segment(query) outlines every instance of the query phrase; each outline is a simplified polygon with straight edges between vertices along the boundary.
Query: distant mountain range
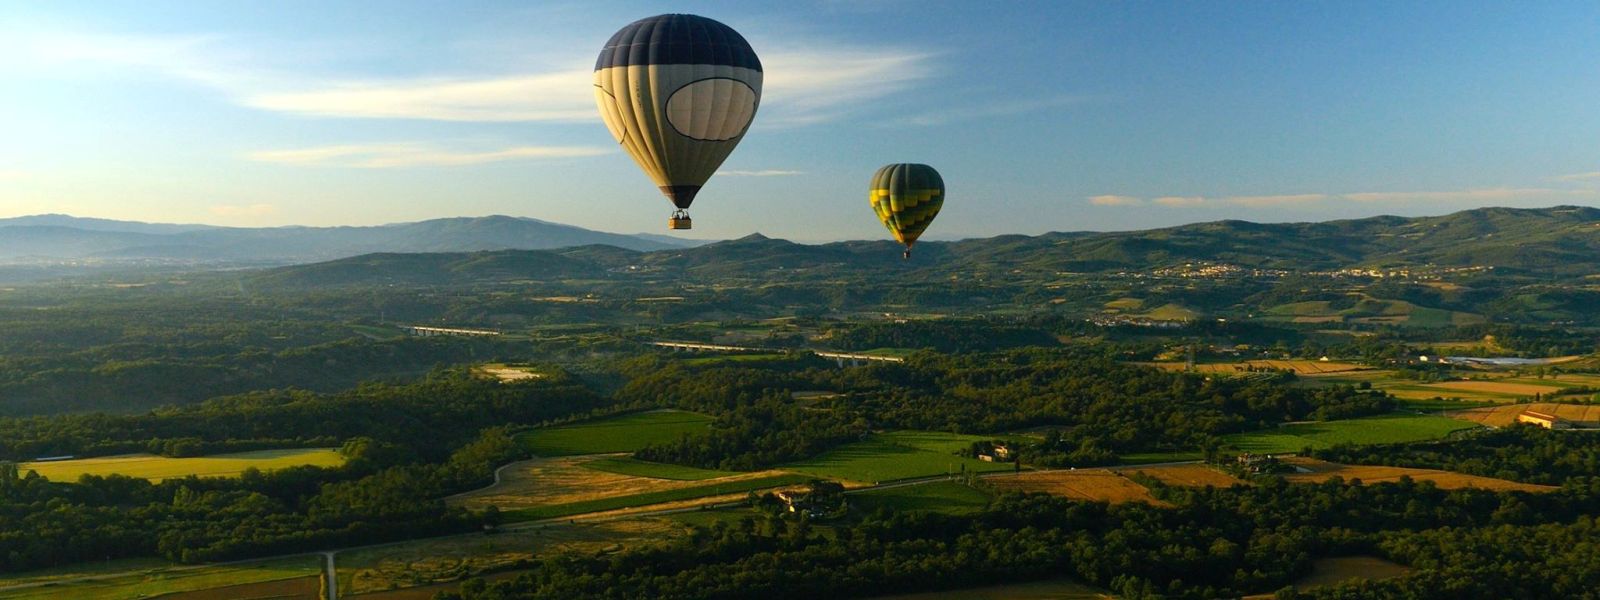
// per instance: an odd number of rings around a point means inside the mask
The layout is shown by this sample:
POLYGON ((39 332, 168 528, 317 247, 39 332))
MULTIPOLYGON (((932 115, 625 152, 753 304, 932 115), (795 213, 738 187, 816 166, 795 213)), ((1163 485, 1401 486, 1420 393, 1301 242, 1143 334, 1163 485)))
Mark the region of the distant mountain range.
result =
POLYGON ((1053 233, 1037 236, 1016 235, 948 242, 919 242, 910 261, 901 260, 898 245, 887 241, 856 241, 809 245, 755 235, 696 247, 640 251, 597 244, 552 250, 409 255, 383 254, 270 270, 257 275, 262 283, 295 286, 362 284, 379 282, 446 285, 510 280, 631 277, 657 275, 700 281, 733 278, 804 280, 859 276, 939 279, 958 274, 1040 274, 1136 271, 1198 263, 1217 263, 1249 268, 1307 271, 1353 268, 1440 267, 1494 267, 1506 273, 1545 277, 1600 276, 1600 208, 1563 206, 1543 209, 1484 208, 1435 217, 1407 218, 1387 216, 1319 223, 1260 224, 1241 221, 1222 221, 1143 231, 1106 233, 1053 233))
POLYGON ((533 219, 499 216, 442 219, 368 227, 304 227, 244 228, 131 222, 55 215, 34 215, 0 220, 0 261, 79 259, 133 260, 150 259, 181 261, 286 264, 329 260, 379 252, 458 252, 515 249, 547 249, 600 244, 640 251, 687 247, 699 242, 656 235, 627 235, 601 232, 533 219))

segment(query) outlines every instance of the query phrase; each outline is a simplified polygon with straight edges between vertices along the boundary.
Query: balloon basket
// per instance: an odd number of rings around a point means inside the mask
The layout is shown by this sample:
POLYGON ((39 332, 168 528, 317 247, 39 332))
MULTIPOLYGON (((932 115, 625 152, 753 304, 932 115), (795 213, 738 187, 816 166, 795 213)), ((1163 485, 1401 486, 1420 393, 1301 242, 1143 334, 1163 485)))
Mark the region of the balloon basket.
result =
POLYGON ((685 213, 676 213, 669 218, 669 229, 674 230, 687 230, 692 229, 692 219, 685 213))

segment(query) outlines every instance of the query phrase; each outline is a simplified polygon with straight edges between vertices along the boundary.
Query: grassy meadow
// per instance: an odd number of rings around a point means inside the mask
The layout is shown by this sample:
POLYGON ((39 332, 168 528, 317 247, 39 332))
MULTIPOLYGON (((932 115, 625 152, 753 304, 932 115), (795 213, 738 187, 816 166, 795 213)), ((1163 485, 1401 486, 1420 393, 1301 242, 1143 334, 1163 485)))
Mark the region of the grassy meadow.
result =
POLYGON ((871 490, 849 495, 849 502, 853 508, 866 512, 871 512, 885 508, 908 512, 932 512, 955 515, 968 514, 981 510, 988 505, 991 495, 987 492, 954 481, 940 481, 931 483, 894 488, 871 490))
POLYGON ((1014 466, 1008 463, 991 463, 955 455, 973 442, 992 439, 988 437, 924 431, 899 431, 873 435, 868 439, 838 447, 813 458, 785 465, 782 469, 825 479, 864 482, 883 482, 961 472, 963 466, 967 472, 991 472, 1013 470, 1014 466))

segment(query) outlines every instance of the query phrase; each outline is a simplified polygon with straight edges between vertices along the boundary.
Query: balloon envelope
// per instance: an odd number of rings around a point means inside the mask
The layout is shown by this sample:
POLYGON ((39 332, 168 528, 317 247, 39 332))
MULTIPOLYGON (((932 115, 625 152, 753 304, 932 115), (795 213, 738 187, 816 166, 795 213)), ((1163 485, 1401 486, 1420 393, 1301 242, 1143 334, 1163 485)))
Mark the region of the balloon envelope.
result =
POLYGON ((715 20, 694 15, 668 14, 642 19, 623 27, 606 43, 597 60, 594 73, 595 96, 600 113, 612 135, 679 210, 688 208, 695 196, 740 141, 759 107, 763 73, 760 61, 746 40, 731 28, 715 20))
POLYGON ((883 166, 873 175, 868 200, 879 218, 899 242, 910 248, 937 215, 944 201, 945 189, 941 176, 934 168, 923 164, 901 163, 883 166))

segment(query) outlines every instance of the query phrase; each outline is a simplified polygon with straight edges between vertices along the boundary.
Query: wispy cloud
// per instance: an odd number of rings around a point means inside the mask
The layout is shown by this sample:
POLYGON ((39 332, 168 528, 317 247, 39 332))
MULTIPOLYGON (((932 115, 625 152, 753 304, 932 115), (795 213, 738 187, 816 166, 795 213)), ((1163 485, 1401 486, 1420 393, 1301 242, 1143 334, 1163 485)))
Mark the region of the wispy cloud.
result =
MULTIPOLYGON (((269 111, 326 117, 406 119, 466 122, 598 121, 592 90, 592 55, 585 52, 541 61, 544 66, 500 73, 432 73, 383 79, 311 75, 293 68, 268 68, 239 41, 216 36, 138 36, 56 31, 32 33, 21 39, 6 40, 8 31, 0 31, 0 69, 64 70, 66 66, 133 69, 188 81, 216 89, 240 105, 269 111)), ((874 101, 918 85, 936 74, 932 53, 890 46, 792 42, 781 38, 763 40, 762 59, 766 69, 759 127, 795 126, 832 120, 866 107, 874 101)))
POLYGON ((1331 197, 1326 194, 1297 194, 1291 195, 1234 196, 1225 198, 1224 201, 1230 204, 1252 207, 1268 207, 1277 206, 1300 205, 1323 201, 1331 197))
POLYGON ((1600 171, 1589 172, 1563 175, 1556 178, 1557 181, 1572 182, 1591 182, 1600 181, 1600 171))
POLYGON ((1525 200, 1582 196, 1594 196, 1597 192, 1590 190, 1540 188, 1489 188, 1447 191, 1399 191, 1354 193, 1342 194, 1341 197, 1355 202, 1472 202, 1525 200))
POLYGON ((579 69, 554 73, 482 79, 443 80, 433 79, 380 82, 345 82, 308 90, 273 93, 247 94, 242 100, 245 105, 266 110, 334 117, 418 119, 449 121, 490 122, 531 121, 584 121, 597 119, 594 104, 591 73, 579 69))
POLYGON ((769 169, 765 170, 720 170, 716 172, 716 176, 729 177, 774 177, 802 175, 805 172, 796 170, 788 170, 769 169))
POLYGON ((382 144, 353 144, 282 150, 257 151, 245 155, 249 160, 303 166, 370 168, 385 168, 459 166, 514 160, 583 157, 611 153, 611 149, 582 146, 518 146, 486 151, 463 151, 446 149, 423 143, 386 143, 382 144))
POLYGON ((1120 195, 1100 195, 1087 198, 1090 204, 1100 206, 1136 206, 1142 204, 1142 200, 1136 197, 1120 195))
POLYGON ((763 84, 762 115, 757 121, 758 126, 788 127, 829 121, 845 116, 877 100, 909 89, 934 74, 932 54, 902 49, 838 46, 828 49, 814 49, 822 43, 807 49, 777 50, 762 56, 765 79, 763 84))
POLYGON ((1170 207, 1193 207, 1205 204, 1205 198, 1197 196, 1167 196, 1154 198, 1151 202, 1158 205, 1170 207))
POLYGON ((974 106, 957 107, 927 112, 903 118, 895 122, 904 124, 925 126, 939 125, 951 122, 985 118, 1002 117, 1056 109, 1083 101, 1083 98, 1076 96, 1059 96, 1050 98, 1027 99, 1008 102, 995 102, 974 106))
POLYGON ((269 215, 277 212, 277 205, 261 203, 260 204, 238 205, 216 205, 209 207, 209 211, 215 215, 227 217, 256 217, 269 215))

